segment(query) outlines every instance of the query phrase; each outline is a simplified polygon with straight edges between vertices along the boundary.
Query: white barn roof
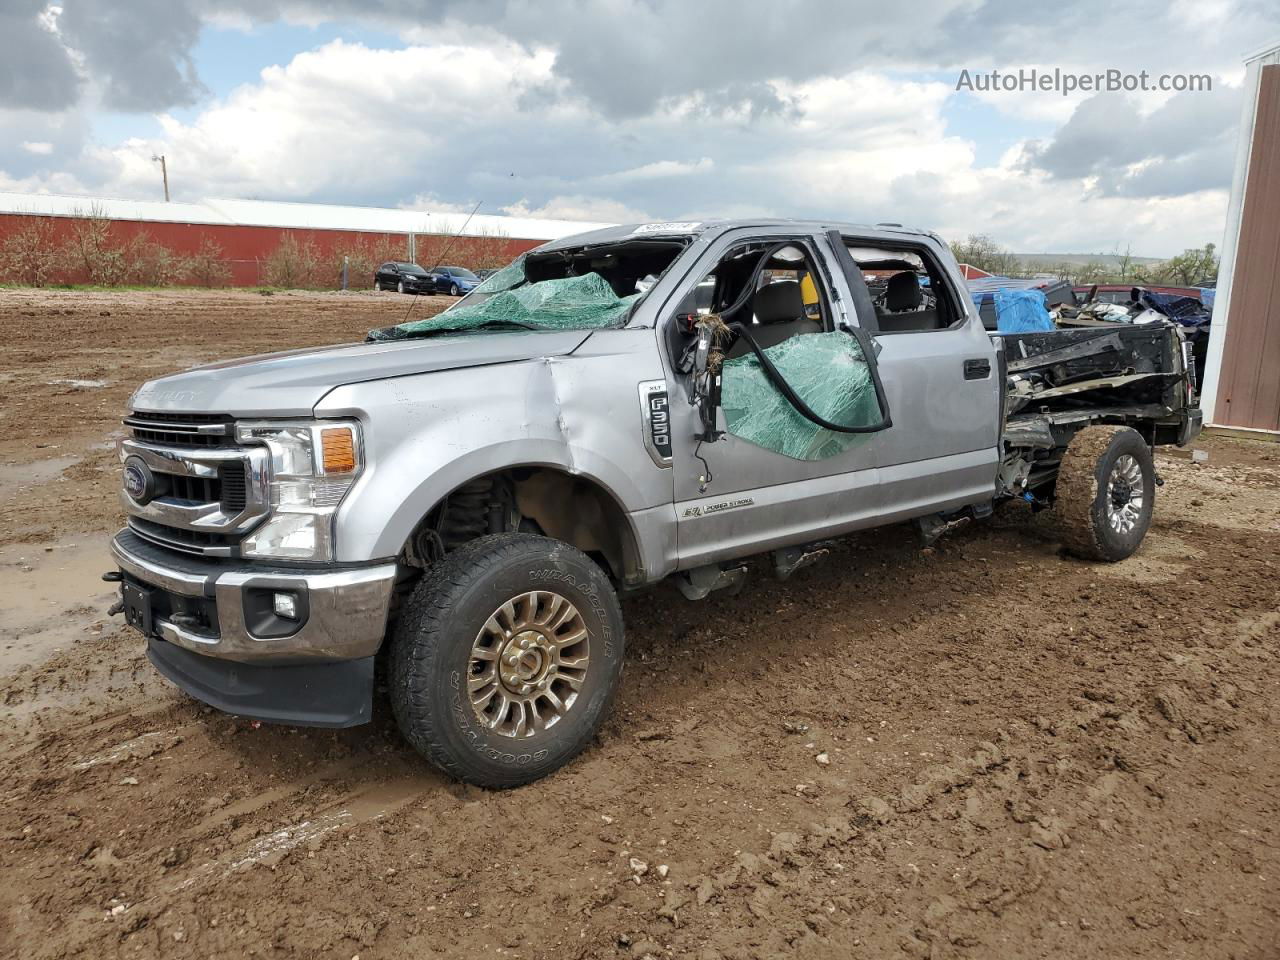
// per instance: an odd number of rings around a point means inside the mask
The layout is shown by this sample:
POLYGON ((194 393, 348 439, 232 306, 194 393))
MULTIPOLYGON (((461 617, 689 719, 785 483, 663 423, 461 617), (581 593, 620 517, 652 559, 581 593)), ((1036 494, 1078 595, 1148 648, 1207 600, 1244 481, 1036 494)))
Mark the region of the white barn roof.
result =
POLYGON ((515 239, 550 240, 612 225, 604 223, 475 214, 463 230, 468 214, 420 210, 235 199, 207 199, 197 202, 168 202, 64 195, 0 192, 0 214, 72 216, 94 213, 114 220, 210 224, 215 225, 401 233, 458 234, 469 236, 503 236, 515 239))

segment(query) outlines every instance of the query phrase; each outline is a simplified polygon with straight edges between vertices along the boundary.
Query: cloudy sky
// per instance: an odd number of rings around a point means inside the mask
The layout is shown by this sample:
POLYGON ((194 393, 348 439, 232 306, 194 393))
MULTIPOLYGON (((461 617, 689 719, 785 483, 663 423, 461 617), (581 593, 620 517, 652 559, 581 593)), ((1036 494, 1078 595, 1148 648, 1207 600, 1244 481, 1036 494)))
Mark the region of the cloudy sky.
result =
POLYGON ((160 198, 155 152, 167 155, 174 198, 241 197, 449 209, 614 221, 761 215, 899 221, 933 228, 949 238, 985 232, 1021 252, 1106 252, 1131 246, 1135 254, 1163 256, 1221 238, 1241 105, 1244 55, 1280 37, 1280 6, 1272 0, 1088 0, 1035 7, 1019 0, 921 0, 897 5, 846 0, 195 0, 4 0, 0 8, 0 190, 160 198), (1086 93, 957 91, 960 74, 1033 68, 1092 74, 1101 71, 1208 74, 1209 92, 1086 93))

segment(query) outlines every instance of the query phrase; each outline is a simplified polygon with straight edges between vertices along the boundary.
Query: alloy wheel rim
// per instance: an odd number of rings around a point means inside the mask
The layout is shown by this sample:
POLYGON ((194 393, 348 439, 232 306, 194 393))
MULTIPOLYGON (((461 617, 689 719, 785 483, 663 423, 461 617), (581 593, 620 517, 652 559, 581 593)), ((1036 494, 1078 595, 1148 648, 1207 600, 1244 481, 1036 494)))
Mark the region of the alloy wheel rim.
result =
POLYGON ((468 664, 467 691, 472 708, 479 721, 496 734, 517 739, 533 736, 557 724, 576 705, 589 666, 590 636, 579 610, 565 597, 550 591, 528 591, 505 602, 492 613, 475 637, 468 664))
POLYGON ((1132 455, 1125 454, 1118 457, 1108 477, 1106 497, 1106 510, 1108 523, 1116 533, 1126 534, 1132 531, 1139 521, 1144 504, 1145 494, 1145 484, 1140 465, 1132 455))

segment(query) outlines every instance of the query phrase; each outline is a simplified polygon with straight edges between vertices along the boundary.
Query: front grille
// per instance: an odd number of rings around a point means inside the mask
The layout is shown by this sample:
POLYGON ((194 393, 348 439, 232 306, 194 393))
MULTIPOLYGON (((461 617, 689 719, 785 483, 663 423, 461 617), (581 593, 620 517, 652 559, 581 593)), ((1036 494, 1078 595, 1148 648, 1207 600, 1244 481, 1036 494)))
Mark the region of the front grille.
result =
POLYGON ((216 414, 133 411, 123 422, 137 441, 166 446, 215 448, 232 446, 234 442, 234 430, 233 419, 230 415, 216 414))
POLYGON ((224 513, 235 515, 245 509, 247 502, 247 480, 244 467, 241 463, 221 464, 216 478, 193 477, 175 474, 158 474, 162 479, 162 491, 160 495, 163 499, 192 504, 219 502, 224 513))
POLYGON ((178 475, 172 475, 164 474, 168 485, 168 490, 166 498, 193 503, 207 503, 220 499, 219 483, 216 478, 201 478, 178 475))
POLYGON ((128 521, 129 527, 139 536, 157 545, 194 554, 203 554, 212 550, 226 550, 234 548, 240 538, 231 535, 190 530, 157 523, 137 517, 130 517, 128 521))
POLYGON ((219 497, 223 512, 231 514, 238 513, 246 507, 247 501, 247 479, 245 466, 238 464, 224 464, 219 469, 219 484, 220 488, 219 497))
POLYGON ((130 525, 137 536, 164 549, 221 557, 237 555, 238 542, 269 512, 264 490, 256 478, 267 469, 265 449, 236 444, 234 418, 221 414, 133 411, 123 422, 133 435, 121 443, 123 455, 140 458, 155 477, 155 491, 147 503, 126 502, 130 525))

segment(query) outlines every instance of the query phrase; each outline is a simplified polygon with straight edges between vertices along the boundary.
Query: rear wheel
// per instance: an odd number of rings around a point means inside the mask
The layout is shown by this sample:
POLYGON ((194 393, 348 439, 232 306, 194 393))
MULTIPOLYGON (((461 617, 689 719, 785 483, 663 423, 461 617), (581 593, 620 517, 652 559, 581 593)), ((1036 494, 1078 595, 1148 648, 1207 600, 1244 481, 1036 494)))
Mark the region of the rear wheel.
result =
POLYGON ((505 788, 529 783, 561 767, 585 748, 604 718, 621 675, 624 642, 622 617, 614 591, 602 570, 576 548, 548 538, 517 533, 486 536, 460 547, 428 570, 402 611, 391 640, 390 691, 393 710, 403 735, 428 761, 453 777, 486 787, 505 788))
POLYGON ((1152 452, 1141 435, 1131 428, 1116 426, 1092 426, 1080 430, 1071 440, 1060 466, 1056 489, 1054 511, 1063 542, 1070 552, 1085 559, 1115 562, 1130 556, 1140 545, 1150 525, 1154 507, 1155 473, 1152 452))
POLYGON ((460 296, 460 290, 458 285, 455 283, 451 285, 450 292, 452 296, 456 297, 460 296))

